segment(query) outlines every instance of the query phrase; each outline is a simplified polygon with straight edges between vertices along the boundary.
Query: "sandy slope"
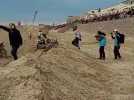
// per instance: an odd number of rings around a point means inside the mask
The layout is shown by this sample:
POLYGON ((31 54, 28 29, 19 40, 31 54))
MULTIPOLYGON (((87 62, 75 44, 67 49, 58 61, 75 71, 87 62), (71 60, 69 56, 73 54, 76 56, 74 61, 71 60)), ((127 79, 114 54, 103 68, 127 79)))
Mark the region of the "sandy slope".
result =
POLYGON ((20 51, 23 56, 18 60, 10 63, 5 66, 0 66, 0 100, 134 100, 134 79, 133 81, 134 75, 134 64, 133 60, 134 56, 134 48, 133 43, 134 45, 133 34, 133 18, 125 20, 126 23, 122 20, 110 22, 97 23, 93 23, 86 25, 81 25, 80 28, 83 32, 83 40, 81 44, 82 46, 81 51, 71 45, 71 42, 73 38, 73 32, 69 31, 65 33, 51 33, 48 35, 52 38, 57 38, 60 44, 58 48, 54 48, 47 52, 39 51, 32 53, 31 50, 31 45, 27 38, 27 32, 23 30, 23 35, 25 38, 24 47, 20 51), (117 27, 120 27, 120 31, 126 32, 126 42, 121 51, 123 55, 123 59, 119 61, 113 60, 113 56, 112 49, 113 48, 112 41, 109 35, 107 35, 108 40, 108 44, 106 49, 107 55, 107 61, 101 61, 96 59, 98 55, 98 45, 93 37, 97 30, 101 28, 103 26, 104 31, 108 32, 117 27))
MULTIPOLYGON (((95 48, 99 45, 95 44, 90 44, 90 45, 86 42, 88 41, 89 43, 93 41, 93 39, 92 35, 89 35, 89 33, 96 33, 97 30, 102 30, 107 33, 111 32, 114 28, 118 29, 123 33, 126 35, 126 40, 124 45, 122 45, 121 50, 122 56, 123 54, 123 59, 120 61, 114 61, 113 58, 113 43, 111 39, 109 34, 107 34, 108 42, 108 44, 106 48, 107 58, 107 59, 104 63, 100 63, 106 66, 115 74, 112 78, 112 80, 110 80, 112 88, 111 87, 112 93, 116 95, 116 100, 132 100, 134 99, 133 94, 134 96, 134 80, 133 82, 134 74, 134 61, 133 63, 134 55, 134 39, 133 41, 134 35, 134 27, 133 29, 134 23, 134 19, 132 18, 128 18, 130 19, 125 19, 116 21, 104 22, 91 24, 85 25, 80 26, 80 27, 84 32, 85 30, 84 36, 86 36, 84 39, 82 47, 82 49, 85 53, 86 52, 93 57, 97 57, 98 53, 95 52, 98 51, 98 48, 95 48), (83 44, 86 43, 88 44, 83 44)), ((113 100, 115 100, 114 98, 113 100)))
POLYGON ((64 46, 60 46, 60 47, 53 49, 46 53, 39 51, 34 54, 30 54, 24 57, 23 57, 17 61, 11 63, 4 68, 0 68, 0 99, 3 100, 88 100, 92 99, 97 100, 97 98, 101 98, 98 100, 104 100, 104 98, 109 98, 110 92, 110 88, 107 83, 112 76, 111 71, 108 70, 107 67, 97 63, 97 61, 76 49, 72 47, 67 48, 64 46))

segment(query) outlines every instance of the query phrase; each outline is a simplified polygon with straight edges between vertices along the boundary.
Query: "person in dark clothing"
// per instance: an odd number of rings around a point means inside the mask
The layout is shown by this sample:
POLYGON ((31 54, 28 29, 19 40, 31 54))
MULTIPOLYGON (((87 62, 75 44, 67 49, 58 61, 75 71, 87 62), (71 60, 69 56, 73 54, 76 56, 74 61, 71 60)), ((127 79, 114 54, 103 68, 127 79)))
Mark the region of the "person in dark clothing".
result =
POLYGON ((99 59, 101 59, 105 60, 106 59, 105 52, 105 47, 103 46, 101 46, 99 50, 100 55, 99 59))
POLYGON ((121 59, 121 55, 119 49, 120 51, 120 46, 117 47, 116 45, 114 48, 114 55, 116 60, 117 58, 121 59))
POLYGON ((11 53, 14 58, 14 60, 17 60, 18 59, 17 55, 17 51, 19 48, 23 43, 21 42, 23 42, 22 39, 19 29, 18 31, 15 25, 16 24, 9 24, 10 28, 0 25, 0 28, 8 32, 9 34, 9 38, 10 44, 12 48, 11 53))
POLYGON ((113 36, 112 32, 111 35, 112 39, 114 39, 114 53, 115 59, 119 59, 117 58, 121 59, 122 58, 119 50, 120 50, 120 44, 119 40, 120 36, 119 34, 120 34, 117 30, 116 28, 114 31, 114 35, 116 36, 113 36))

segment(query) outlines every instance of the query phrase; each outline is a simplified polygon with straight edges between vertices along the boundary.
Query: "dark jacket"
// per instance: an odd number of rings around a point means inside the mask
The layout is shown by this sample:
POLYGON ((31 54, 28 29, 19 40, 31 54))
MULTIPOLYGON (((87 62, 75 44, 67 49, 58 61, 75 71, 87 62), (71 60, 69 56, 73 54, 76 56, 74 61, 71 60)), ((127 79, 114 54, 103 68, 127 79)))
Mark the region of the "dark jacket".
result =
POLYGON ((23 43, 22 38, 20 32, 20 31, 15 28, 16 29, 11 29, 4 26, 0 26, 0 28, 8 32, 9 34, 9 38, 10 44, 12 47, 16 46, 14 47, 18 47, 22 45, 23 43))

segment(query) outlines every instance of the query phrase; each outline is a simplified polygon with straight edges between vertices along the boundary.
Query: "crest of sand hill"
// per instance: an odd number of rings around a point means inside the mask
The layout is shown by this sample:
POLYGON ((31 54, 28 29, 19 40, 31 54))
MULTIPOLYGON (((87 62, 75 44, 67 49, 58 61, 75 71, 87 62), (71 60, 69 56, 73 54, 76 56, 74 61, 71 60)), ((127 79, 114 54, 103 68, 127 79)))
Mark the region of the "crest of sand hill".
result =
POLYGON ((111 73, 110 71, 106 69, 106 67, 96 62, 93 58, 71 46, 70 47, 62 46, 57 47, 59 48, 54 48, 47 52, 39 51, 33 54, 29 54, 23 57, 16 61, 12 62, 5 67, 4 68, 0 68, 0 100, 88 100, 92 99, 97 100, 98 96, 100 99, 98 100, 104 100, 104 98, 106 98, 110 100, 110 86, 106 86, 108 81, 111 77, 111 73))

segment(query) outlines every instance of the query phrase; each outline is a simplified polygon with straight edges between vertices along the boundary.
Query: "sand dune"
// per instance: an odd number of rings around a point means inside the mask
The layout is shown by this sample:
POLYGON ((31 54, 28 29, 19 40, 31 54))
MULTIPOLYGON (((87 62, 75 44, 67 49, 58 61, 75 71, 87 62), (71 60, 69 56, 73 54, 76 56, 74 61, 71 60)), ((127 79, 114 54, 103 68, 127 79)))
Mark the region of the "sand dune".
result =
MULTIPOLYGON (((71 45, 71 42, 73 38, 73 32, 69 31, 64 33, 49 33, 49 37, 58 39, 59 43, 59 47, 51 49, 47 53, 42 50, 34 51, 32 46, 33 42, 28 40, 28 31, 32 32, 33 36, 33 41, 35 39, 38 28, 36 27, 34 28, 24 27, 20 29, 22 33, 24 40, 24 45, 19 52, 20 56, 20 60, 8 62, 6 65, 0 65, 0 100, 134 100, 134 79, 133 81, 134 75, 134 61, 133 63, 134 55, 134 50, 133 31, 134 33, 133 27, 134 23, 133 18, 127 18, 129 19, 110 21, 106 22, 92 23, 78 26, 82 32, 82 41, 81 46, 83 47, 79 50, 71 45), (119 61, 113 60, 113 56, 112 49, 113 48, 112 41, 109 35, 107 33, 108 43, 106 50, 107 56, 106 61, 101 61, 96 59, 98 55, 98 45, 93 37, 97 30, 102 30, 106 32, 106 33, 110 32, 115 28, 119 29, 121 32, 126 33, 126 40, 125 45, 122 46, 123 49, 121 51, 123 55, 123 59, 119 61)), ((8 44, 7 39, 7 33, 0 31, 1 35, 2 34, 0 38, 8 44)))

